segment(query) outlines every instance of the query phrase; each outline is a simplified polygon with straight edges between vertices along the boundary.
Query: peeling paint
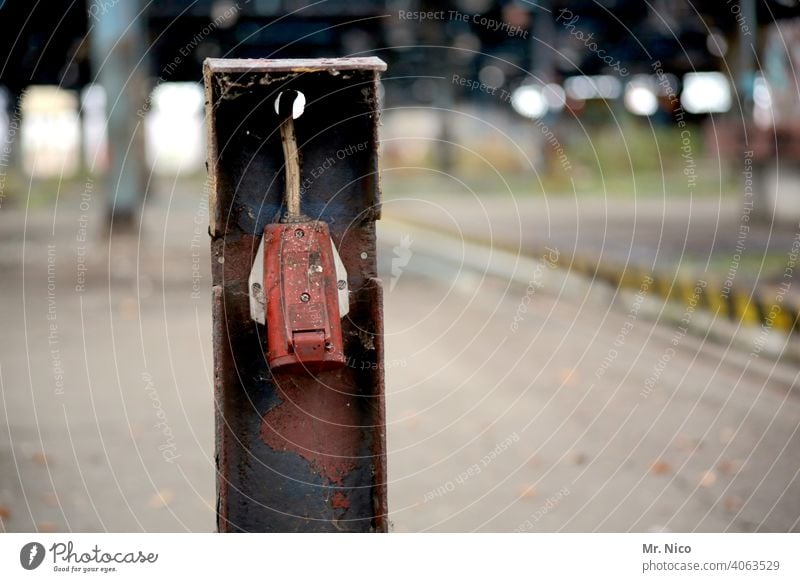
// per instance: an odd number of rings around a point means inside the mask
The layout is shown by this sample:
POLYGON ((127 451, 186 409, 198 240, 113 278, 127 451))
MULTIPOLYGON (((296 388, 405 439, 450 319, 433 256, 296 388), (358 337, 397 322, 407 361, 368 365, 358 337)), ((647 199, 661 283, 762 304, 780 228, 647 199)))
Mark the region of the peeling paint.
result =
POLYGON ((356 397, 343 391, 349 388, 341 382, 340 372, 320 373, 317 377, 276 377, 277 390, 282 402, 264 414, 261 430, 261 439, 274 450, 296 453, 310 462, 314 470, 333 484, 342 485, 347 474, 355 468, 363 438, 358 429, 361 421, 356 397))

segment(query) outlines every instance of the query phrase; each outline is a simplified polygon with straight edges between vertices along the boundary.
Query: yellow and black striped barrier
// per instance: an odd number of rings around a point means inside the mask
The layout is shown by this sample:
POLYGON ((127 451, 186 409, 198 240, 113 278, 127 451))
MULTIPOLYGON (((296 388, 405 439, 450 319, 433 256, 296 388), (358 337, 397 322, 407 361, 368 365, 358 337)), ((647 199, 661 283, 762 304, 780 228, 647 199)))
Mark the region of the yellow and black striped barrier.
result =
POLYGON ((593 279, 601 280, 621 289, 640 290, 644 281, 649 281, 648 292, 657 295, 666 301, 687 304, 694 301, 697 309, 703 309, 718 317, 724 317, 735 324, 770 328, 789 333, 800 332, 800 305, 790 296, 785 295, 789 287, 759 288, 752 292, 739 290, 734 286, 726 286, 717 280, 693 279, 684 275, 667 275, 630 265, 620 268, 590 260, 576 258, 569 264, 560 266, 593 279))

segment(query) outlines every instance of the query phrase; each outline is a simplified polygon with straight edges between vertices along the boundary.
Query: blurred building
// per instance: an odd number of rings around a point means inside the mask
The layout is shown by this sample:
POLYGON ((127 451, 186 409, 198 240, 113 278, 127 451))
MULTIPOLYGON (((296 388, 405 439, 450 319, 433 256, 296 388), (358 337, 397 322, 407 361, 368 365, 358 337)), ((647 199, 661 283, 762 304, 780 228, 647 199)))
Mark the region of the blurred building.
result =
MULTIPOLYGON (((456 109, 477 114, 513 136, 531 129, 520 120, 546 118, 556 133, 565 121, 579 117, 582 123, 608 123, 610 113, 648 117, 656 124, 670 125, 679 113, 683 122, 701 122, 707 115, 728 113, 750 121, 754 115, 765 116, 756 95, 765 95, 770 83, 782 83, 772 23, 800 16, 797 0, 699 0, 691 2, 620 0, 545 0, 535 3, 512 0, 405 0, 327 1, 310 5, 296 0, 157 0, 140 5, 125 2, 129 13, 143 28, 142 38, 121 43, 136 71, 145 73, 151 98, 131 94, 126 115, 142 119, 149 166, 161 171, 193 171, 200 168, 203 154, 198 90, 179 83, 200 84, 202 62, 207 57, 272 58, 377 55, 389 63, 383 98, 387 109, 411 107, 395 125, 419 130, 414 134, 437 144, 466 139, 463 128, 444 112, 456 109), (157 130, 163 122, 171 129, 157 130)), ((96 78, 108 51, 91 48, 103 38, 97 31, 107 26, 108 14, 122 5, 115 0, 53 0, 32 5, 24 0, 0 1, 0 53, 6 57, 0 71, 0 86, 5 88, 6 121, 21 113, 19 99, 26 87, 44 85, 75 92, 58 100, 75 104, 87 168, 103 169, 121 158, 102 152, 107 142, 97 107, 111 108, 122 95, 142 89, 127 87, 124 73, 113 79, 96 78), (98 89, 98 83, 121 85, 111 100, 98 89)), ((452 148, 440 148, 424 154, 425 160, 448 168, 454 161, 452 148)), ((792 105, 783 106, 778 91, 772 100, 785 115, 794 120, 792 105)), ((491 141, 476 124, 472 137, 479 144, 491 141)))

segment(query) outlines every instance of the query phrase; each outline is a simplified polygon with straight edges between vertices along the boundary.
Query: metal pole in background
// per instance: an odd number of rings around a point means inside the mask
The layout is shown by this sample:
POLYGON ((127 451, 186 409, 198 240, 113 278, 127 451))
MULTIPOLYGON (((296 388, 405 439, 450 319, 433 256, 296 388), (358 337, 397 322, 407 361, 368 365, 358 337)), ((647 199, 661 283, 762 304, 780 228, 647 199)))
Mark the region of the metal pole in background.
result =
POLYGON ((753 85, 755 77, 755 57, 756 59, 758 25, 756 7, 756 0, 740 0, 739 4, 742 21, 738 25, 738 86, 740 93, 740 98, 744 109, 743 113, 746 117, 747 121, 751 121, 753 100, 753 85))
POLYGON ((550 0, 541 0, 530 8, 532 19, 532 33, 530 37, 530 53, 531 71, 534 77, 542 83, 551 83, 555 81, 554 75, 555 63, 556 34, 554 21, 555 17, 550 0))
POLYGON ((134 227, 137 223, 146 192, 147 174, 144 151, 144 127, 141 113, 147 96, 148 84, 144 63, 140 61, 146 47, 143 16, 139 14, 140 2, 126 1, 103 3, 101 9, 89 11, 91 43, 91 57, 96 81, 105 89, 109 156, 109 166, 106 178, 106 186, 109 221, 115 226, 124 229, 134 227))
POLYGON ((269 60, 208 59, 204 66, 207 111, 210 231, 212 252, 214 376, 215 381, 218 529, 222 532, 382 532, 387 530, 382 294, 377 278, 375 224, 380 215, 377 159, 378 79, 386 64, 375 58, 349 59, 269 60), (275 102, 280 92, 290 90, 302 92, 308 105, 294 127, 301 163, 301 212, 311 219, 325 221, 348 274, 349 312, 341 323, 346 366, 316 373, 270 370, 265 354, 266 328, 251 318, 248 279, 265 227, 283 213, 284 157, 275 102))

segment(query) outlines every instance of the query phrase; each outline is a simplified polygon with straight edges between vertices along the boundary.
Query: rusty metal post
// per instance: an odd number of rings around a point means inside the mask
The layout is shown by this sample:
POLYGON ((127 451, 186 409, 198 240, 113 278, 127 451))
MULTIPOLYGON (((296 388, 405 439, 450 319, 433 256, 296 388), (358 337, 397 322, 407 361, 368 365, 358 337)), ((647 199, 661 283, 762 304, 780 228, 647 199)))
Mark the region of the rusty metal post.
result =
POLYGON ((379 218, 379 191, 377 158, 378 80, 386 65, 378 58, 298 60, 250 60, 208 59, 204 65, 207 117, 210 227, 213 281, 213 322, 218 523, 219 532, 280 532, 382 532, 387 530, 382 294, 376 275, 375 221, 379 218), (278 118, 273 107, 277 95, 290 88, 301 92, 308 102, 295 127, 301 160, 302 212, 311 218, 326 221, 349 276, 350 311, 342 322, 347 367, 316 374, 272 373, 265 358, 265 328, 249 317, 248 277, 265 225, 277 221, 283 200, 284 162, 278 118))

